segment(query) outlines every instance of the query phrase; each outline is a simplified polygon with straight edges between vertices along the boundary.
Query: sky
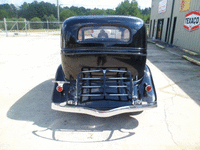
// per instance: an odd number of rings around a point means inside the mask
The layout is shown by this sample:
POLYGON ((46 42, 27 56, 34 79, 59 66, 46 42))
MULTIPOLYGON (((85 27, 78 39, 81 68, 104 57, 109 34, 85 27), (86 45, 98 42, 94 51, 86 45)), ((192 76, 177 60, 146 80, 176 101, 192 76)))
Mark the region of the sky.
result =
MULTIPOLYGON (((123 0, 59 0, 59 5, 60 3, 61 7, 69 6, 67 7, 75 6, 79 7, 83 6, 83 7, 92 9, 96 8, 103 9, 115 9, 123 0)), ((6 3, 11 4, 11 3, 17 6, 19 6, 23 4, 24 2, 31 3, 35 0, 0 0, 0 4, 2 4, 6 3)), ((143 9, 147 7, 151 7, 151 0, 137 0, 138 4, 141 9, 143 9)), ((57 5, 57 0, 37 0, 38 2, 42 2, 41 1, 53 3, 57 5)))

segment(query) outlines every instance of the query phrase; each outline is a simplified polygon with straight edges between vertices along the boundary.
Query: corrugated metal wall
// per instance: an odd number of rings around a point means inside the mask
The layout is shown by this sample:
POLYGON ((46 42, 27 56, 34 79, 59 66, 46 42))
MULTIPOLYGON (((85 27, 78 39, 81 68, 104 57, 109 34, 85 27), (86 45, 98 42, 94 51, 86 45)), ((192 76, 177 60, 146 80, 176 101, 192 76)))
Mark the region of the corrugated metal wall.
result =
MULTIPOLYGON (((174 17, 177 17, 176 25, 174 34, 173 45, 176 45, 186 49, 192 50, 200 53, 200 29, 195 30, 193 31, 189 31, 184 28, 185 15, 192 11, 199 11, 200 13, 200 0, 191 0, 190 4, 190 8, 189 10, 184 12, 180 12, 181 0, 175 0, 173 13, 171 25, 170 36, 168 42, 169 44, 171 41, 172 33, 174 17)), ((154 19, 156 22, 154 28, 154 36, 156 36, 157 28, 157 23, 158 19, 164 19, 164 22, 163 27, 161 40, 165 42, 166 36, 167 24, 168 18, 171 18, 171 16, 173 0, 168 0, 167 4, 167 8, 165 13, 161 14, 158 13, 159 2, 162 0, 152 0, 151 21, 152 19, 151 32, 153 31, 153 25, 154 19)), ((150 36, 151 38, 152 36, 152 32, 150 36)))

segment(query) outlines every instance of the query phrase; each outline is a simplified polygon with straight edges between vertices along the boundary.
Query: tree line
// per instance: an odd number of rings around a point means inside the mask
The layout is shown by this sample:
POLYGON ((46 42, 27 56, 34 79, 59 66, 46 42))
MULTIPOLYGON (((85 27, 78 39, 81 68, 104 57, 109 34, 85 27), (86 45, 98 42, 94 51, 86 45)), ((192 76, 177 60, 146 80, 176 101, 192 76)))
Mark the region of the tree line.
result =
MULTIPOLYGON (((30 21, 58 21, 57 16, 57 5, 46 2, 39 2, 35 1, 31 3, 24 2, 21 6, 17 7, 15 5, 11 4, 4 4, 0 5, 0 20, 3 20, 3 18, 7 18, 7 20, 14 20, 12 21, 21 20, 25 20, 22 18, 25 18, 30 21)), ((60 21, 63 21, 68 18, 72 16, 89 15, 129 15, 138 17, 142 19, 147 23, 149 23, 150 17, 151 8, 140 9, 136 0, 128 1, 130 0, 125 0, 119 4, 115 9, 116 10, 110 9, 100 9, 96 8, 92 9, 87 9, 83 7, 78 7, 74 6, 70 7, 60 7, 60 21)))

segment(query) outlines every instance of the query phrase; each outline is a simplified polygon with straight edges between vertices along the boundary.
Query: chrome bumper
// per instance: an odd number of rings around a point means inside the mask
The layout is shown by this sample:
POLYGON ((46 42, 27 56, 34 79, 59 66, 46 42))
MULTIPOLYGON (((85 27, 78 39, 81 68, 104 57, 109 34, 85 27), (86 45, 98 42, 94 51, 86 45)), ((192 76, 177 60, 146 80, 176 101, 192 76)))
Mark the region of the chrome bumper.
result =
POLYGON ((51 104, 51 108, 54 110, 66 112, 75 113, 86 114, 91 115, 97 117, 109 117, 121 114, 126 113, 136 112, 145 110, 149 108, 152 108, 157 107, 157 102, 154 102, 154 103, 142 105, 138 105, 126 106, 116 108, 109 110, 101 111, 103 110, 98 110, 90 108, 77 106, 69 105, 63 105, 63 103, 53 103, 51 104))

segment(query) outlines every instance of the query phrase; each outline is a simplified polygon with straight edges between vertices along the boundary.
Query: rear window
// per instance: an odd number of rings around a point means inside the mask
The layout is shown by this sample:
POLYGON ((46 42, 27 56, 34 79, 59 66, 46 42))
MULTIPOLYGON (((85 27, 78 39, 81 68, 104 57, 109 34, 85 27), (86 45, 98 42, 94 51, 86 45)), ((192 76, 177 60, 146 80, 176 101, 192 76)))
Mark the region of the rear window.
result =
POLYGON ((128 42, 130 39, 130 32, 127 28, 123 27, 109 26, 92 26, 90 27, 84 27, 79 30, 78 35, 78 39, 80 42, 93 41, 111 41, 115 41, 128 42))

